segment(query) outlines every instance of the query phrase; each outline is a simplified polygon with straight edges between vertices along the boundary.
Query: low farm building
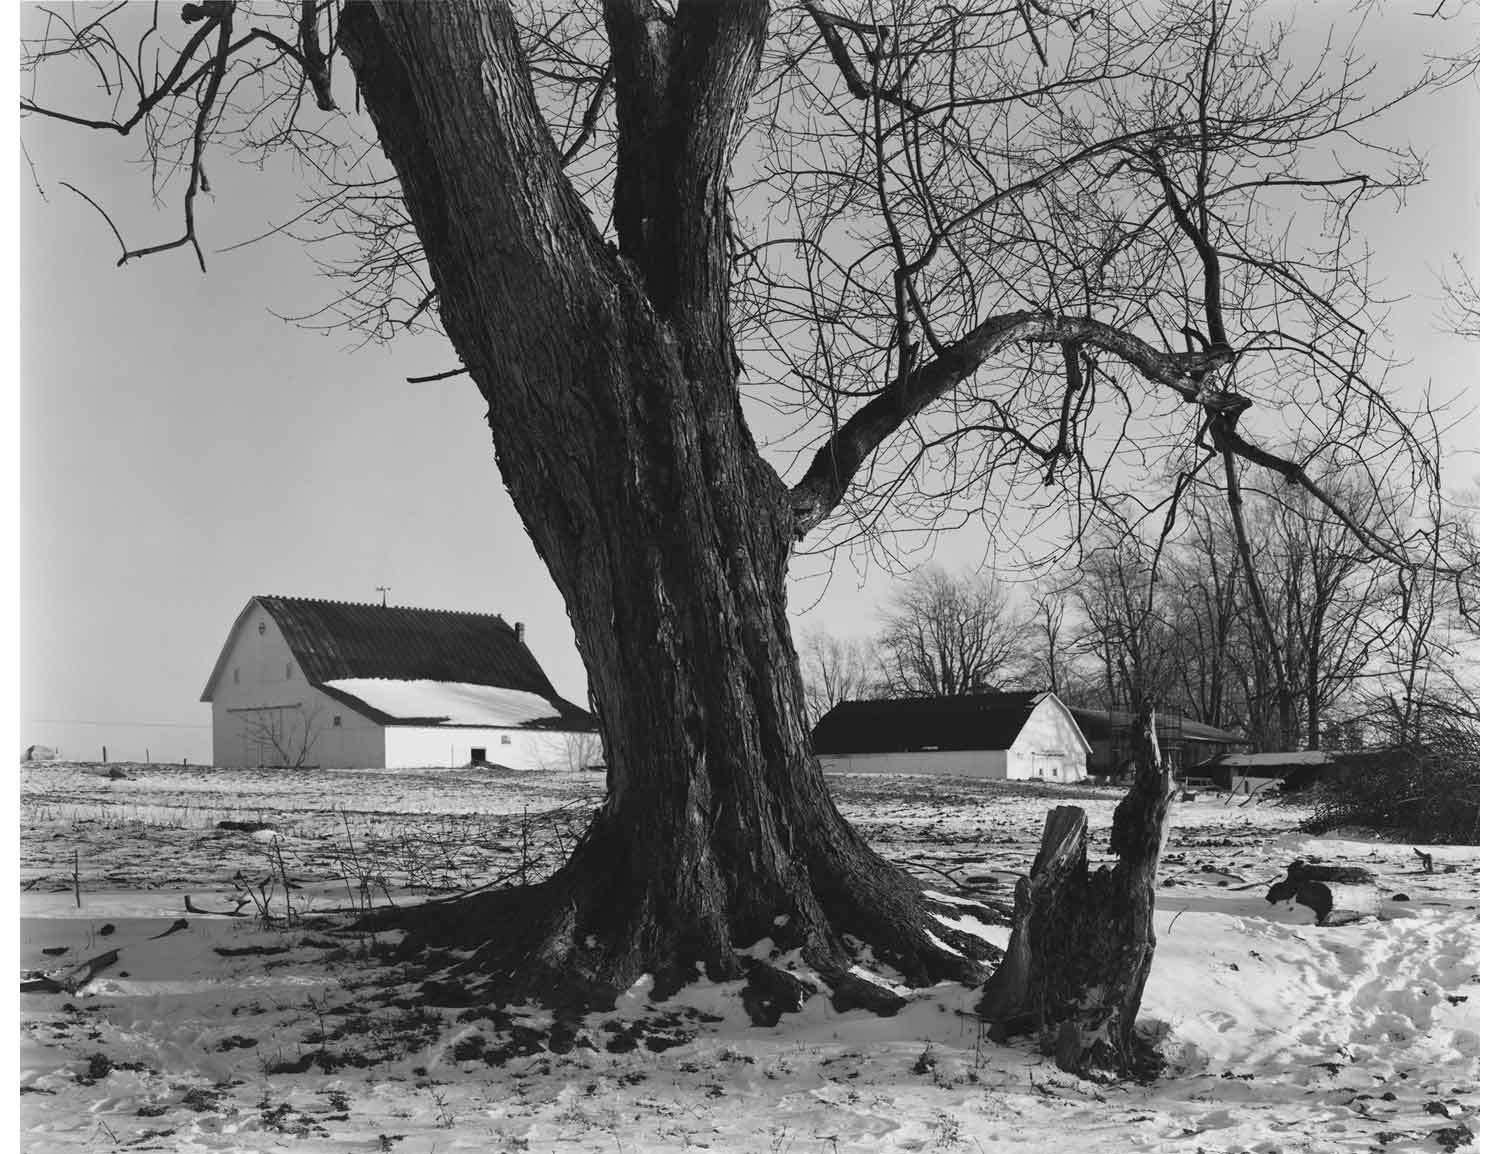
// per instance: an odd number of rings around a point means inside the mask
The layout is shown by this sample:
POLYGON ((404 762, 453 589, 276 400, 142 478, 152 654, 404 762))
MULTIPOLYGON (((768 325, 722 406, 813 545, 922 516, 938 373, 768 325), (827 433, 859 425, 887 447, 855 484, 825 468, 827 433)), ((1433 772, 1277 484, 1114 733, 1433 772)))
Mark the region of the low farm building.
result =
POLYGON ((273 596, 252 596, 233 624, 200 699, 212 705, 214 765, 230 767, 271 766, 401 768, 483 763, 512 769, 581 768, 599 762, 598 724, 591 714, 559 696, 524 641, 523 628, 494 615, 273 596))
POLYGON ((1319 750, 1268 753, 1232 753, 1222 755, 1186 769, 1184 776, 1191 779, 1211 781, 1216 788, 1227 791, 1252 791, 1273 781, 1282 782, 1288 789, 1300 790, 1322 782, 1343 780, 1393 764, 1416 765, 1416 759, 1412 751, 1399 748, 1355 751, 1319 750))
POLYGON ((817 724, 812 735, 822 768, 829 772, 951 775, 1013 780, 1078 781, 1084 779, 1090 747, 1069 710, 1052 692, 1023 691, 947 697, 846 701, 834 707, 817 724))
MULTIPOLYGON (((1229 731, 1168 712, 1158 712, 1155 717, 1158 746, 1167 765, 1175 772, 1251 744, 1249 739, 1229 731)), ((1105 710, 1068 706, 1091 747, 1088 768, 1090 774, 1098 776, 1122 776, 1132 772, 1134 756, 1133 741, 1134 714, 1125 710, 1105 710)))

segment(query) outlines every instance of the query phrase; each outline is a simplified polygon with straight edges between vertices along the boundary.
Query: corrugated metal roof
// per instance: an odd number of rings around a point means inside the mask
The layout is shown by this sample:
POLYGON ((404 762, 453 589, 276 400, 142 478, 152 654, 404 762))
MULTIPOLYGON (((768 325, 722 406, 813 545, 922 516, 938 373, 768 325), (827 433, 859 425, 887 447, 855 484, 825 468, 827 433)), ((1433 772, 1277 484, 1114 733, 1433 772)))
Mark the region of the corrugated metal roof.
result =
POLYGON ((816 724, 813 735, 816 751, 821 754, 850 754, 936 750, 1008 750, 1046 691, 1027 690, 959 696, 852 701, 839 703, 816 724))
MULTIPOLYGON (((1182 718, 1174 714, 1157 713, 1157 727, 1178 730, 1182 740, 1218 744, 1250 744, 1250 739, 1207 724, 1182 718)), ((1070 712, 1091 741, 1102 740, 1107 743, 1114 728, 1131 728, 1134 718, 1128 711, 1107 711, 1068 706, 1070 712)))
MULTIPOLYGON (((280 629, 305 677, 314 684, 349 678, 376 678, 457 682, 521 690, 543 696, 557 708, 560 718, 533 724, 539 727, 571 729, 596 727, 593 716, 559 696, 535 658, 517 636, 514 628, 498 615, 263 595, 252 598, 236 622, 237 631, 252 605, 261 605, 280 629)), ((208 701, 229 647, 228 641, 202 698, 208 701)))

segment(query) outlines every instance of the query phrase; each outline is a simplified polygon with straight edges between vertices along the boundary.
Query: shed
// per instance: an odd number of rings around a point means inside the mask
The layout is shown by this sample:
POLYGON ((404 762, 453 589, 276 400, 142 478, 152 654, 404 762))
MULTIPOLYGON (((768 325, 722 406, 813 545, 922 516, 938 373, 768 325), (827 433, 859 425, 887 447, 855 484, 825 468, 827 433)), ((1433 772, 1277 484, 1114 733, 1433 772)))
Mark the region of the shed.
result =
POLYGON ((524 629, 496 615, 264 595, 251 598, 233 623, 200 699, 212 705, 214 765, 397 768, 480 763, 514 769, 582 768, 600 761, 596 718, 559 695, 524 642, 524 629))
POLYGON ((1191 775, 1211 779, 1217 788, 1228 791, 1252 790, 1271 781, 1280 781, 1288 790, 1300 790, 1322 782, 1345 780, 1393 764, 1416 766, 1417 758, 1413 751, 1401 748, 1381 748, 1361 751, 1317 750, 1251 754, 1235 753, 1221 755, 1188 770, 1191 775))
MULTIPOLYGON (((1165 763, 1176 772, 1231 751, 1234 747, 1250 745, 1250 739, 1218 727, 1187 719, 1178 714, 1163 711, 1156 714, 1157 738, 1165 763)), ((1129 773, 1133 756, 1130 743, 1135 716, 1128 710, 1089 709, 1070 705, 1069 708, 1091 746, 1088 768, 1090 775, 1115 776, 1129 773)))
POLYGON ((954 775, 1009 780, 1079 781, 1085 777, 1089 744, 1068 709, 1052 692, 1027 690, 962 696, 850 701, 838 704, 819 721, 812 734, 822 768, 829 772, 954 775))

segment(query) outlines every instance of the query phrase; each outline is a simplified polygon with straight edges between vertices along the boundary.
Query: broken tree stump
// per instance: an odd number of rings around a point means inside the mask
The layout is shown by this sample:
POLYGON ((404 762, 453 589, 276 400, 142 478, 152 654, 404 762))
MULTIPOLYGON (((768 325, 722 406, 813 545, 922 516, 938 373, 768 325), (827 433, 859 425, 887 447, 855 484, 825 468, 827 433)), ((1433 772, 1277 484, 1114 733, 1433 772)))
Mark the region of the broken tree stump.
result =
POLYGON ((1342 924, 1377 913, 1378 896, 1374 888, 1375 876, 1370 870, 1357 866, 1340 866, 1311 863, 1298 859, 1288 865, 1287 876, 1270 887, 1265 898, 1270 903, 1294 901, 1312 910, 1319 926, 1342 924))
POLYGON ((1099 1073, 1150 1076, 1159 1068, 1159 1057, 1135 1035, 1135 1023, 1154 951, 1154 886, 1172 791, 1155 736, 1153 704, 1148 700, 1135 721, 1136 774, 1132 787, 1115 811, 1109 848, 1119 861, 1090 872, 1087 857, 1087 818, 1081 807, 1063 806, 1051 810, 1030 875, 1017 881, 1015 899, 1016 918, 1007 954, 984 988, 978 1013, 991 1023, 990 1036, 1002 1041, 1014 1033, 1038 1032, 1042 1045, 1066 1071, 1087 1076, 1099 1073))

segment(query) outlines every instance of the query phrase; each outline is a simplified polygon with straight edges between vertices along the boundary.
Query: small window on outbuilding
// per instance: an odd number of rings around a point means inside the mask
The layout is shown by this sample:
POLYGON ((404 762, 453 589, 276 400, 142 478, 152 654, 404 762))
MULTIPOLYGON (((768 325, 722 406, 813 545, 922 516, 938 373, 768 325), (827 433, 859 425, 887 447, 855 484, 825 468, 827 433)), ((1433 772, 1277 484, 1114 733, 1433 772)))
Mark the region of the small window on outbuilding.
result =
POLYGON ((237 666, 233 671, 233 680, 234 684, 240 684, 240 672, 237 666))
POLYGON ((508 735, 501 735, 500 740, 502 745, 507 745, 511 743, 511 737, 508 735))
POLYGON ((266 623, 262 620, 258 625, 258 634, 264 635, 266 631, 266 623))
POLYGON ((285 678, 288 680, 292 679, 293 675, 293 662, 287 662, 285 668, 285 678))
POLYGON ((332 726, 336 728, 341 727, 342 721, 341 715, 334 715, 332 721, 332 726))

